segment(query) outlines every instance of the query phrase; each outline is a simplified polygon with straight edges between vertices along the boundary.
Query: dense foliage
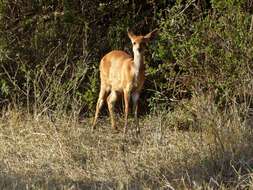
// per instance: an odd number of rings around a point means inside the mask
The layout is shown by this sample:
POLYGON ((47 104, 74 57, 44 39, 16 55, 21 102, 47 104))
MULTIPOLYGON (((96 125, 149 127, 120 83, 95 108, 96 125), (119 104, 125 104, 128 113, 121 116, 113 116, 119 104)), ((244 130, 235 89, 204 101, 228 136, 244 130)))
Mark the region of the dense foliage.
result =
MULTIPOLYGON (((252 99, 253 77, 253 0, 110 0, 106 1, 96 0, 0 0, 0 7, 0 144, 0 189, 252 189, 253 185, 253 129, 253 103, 252 99), (159 35, 149 45, 145 53, 146 79, 141 97, 141 111, 144 116, 140 118, 141 133, 136 135, 134 126, 130 117, 128 134, 111 132, 109 118, 99 120, 97 130, 91 131, 91 122, 99 90, 99 61, 104 54, 114 49, 120 49, 132 54, 131 45, 127 35, 127 28, 131 28, 137 34, 145 34, 155 28, 159 28, 159 35)), ((119 130, 123 125, 122 119, 118 119, 119 130)))
POLYGON ((147 111, 159 105, 165 105, 171 107, 181 99, 190 98, 194 95, 203 94, 212 95, 218 105, 224 106, 236 101, 244 101, 246 97, 250 96, 252 87, 253 31, 253 22, 252 18, 253 0, 235 0, 222 1, 216 0, 161 0, 157 1, 149 0, 142 1, 126 0, 122 1, 118 0, 103 1, 93 0, 78 1, 64 0, 39 0, 17 1, 5 0, 0 2, 0 76, 0 95, 1 105, 12 104, 24 107, 37 114, 56 111, 72 111, 77 114, 84 113, 91 113, 95 105, 99 89, 99 83, 98 66, 100 58, 107 52, 113 49, 121 49, 131 53, 131 46, 126 31, 129 26, 136 33, 145 33, 157 27, 160 31, 159 36, 150 46, 146 56, 147 78, 142 96, 142 104, 148 107, 147 111))

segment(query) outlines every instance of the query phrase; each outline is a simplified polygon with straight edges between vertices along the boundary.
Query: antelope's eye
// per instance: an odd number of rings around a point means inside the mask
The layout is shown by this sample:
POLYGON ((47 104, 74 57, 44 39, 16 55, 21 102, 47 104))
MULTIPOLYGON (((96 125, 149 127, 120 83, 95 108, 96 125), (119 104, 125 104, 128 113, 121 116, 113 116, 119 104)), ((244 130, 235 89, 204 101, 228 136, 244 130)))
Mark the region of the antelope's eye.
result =
POLYGON ((133 42, 133 45, 136 45, 136 42, 133 42))

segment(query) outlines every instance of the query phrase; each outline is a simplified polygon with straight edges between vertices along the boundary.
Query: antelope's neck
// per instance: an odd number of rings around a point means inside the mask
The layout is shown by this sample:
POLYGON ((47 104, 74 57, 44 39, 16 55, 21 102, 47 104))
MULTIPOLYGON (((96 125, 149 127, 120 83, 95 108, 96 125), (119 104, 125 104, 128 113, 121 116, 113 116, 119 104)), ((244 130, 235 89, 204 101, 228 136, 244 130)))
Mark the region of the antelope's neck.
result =
POLYGON ((138 76, 140 71, 143 67, 144 61, 144 56, 140 53, 134 53, 134 67, 136 76, 138 76))

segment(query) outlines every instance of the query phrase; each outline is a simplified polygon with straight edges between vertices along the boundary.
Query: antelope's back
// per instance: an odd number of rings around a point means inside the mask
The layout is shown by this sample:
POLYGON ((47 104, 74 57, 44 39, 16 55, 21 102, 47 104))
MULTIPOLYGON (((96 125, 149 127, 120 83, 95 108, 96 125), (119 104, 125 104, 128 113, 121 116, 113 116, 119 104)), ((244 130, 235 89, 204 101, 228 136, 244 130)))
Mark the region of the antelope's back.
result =
POLYGON ((130 67, 130 63, 131 63, 133 59, 130 55, 123 51, 116 50, 110 52, 104 56, 101 60, 100 65, 100 72, 101 84, 104 86, 109 86, 115 90, 122 90, 122 88, 124 81, 124 71, 130 67))

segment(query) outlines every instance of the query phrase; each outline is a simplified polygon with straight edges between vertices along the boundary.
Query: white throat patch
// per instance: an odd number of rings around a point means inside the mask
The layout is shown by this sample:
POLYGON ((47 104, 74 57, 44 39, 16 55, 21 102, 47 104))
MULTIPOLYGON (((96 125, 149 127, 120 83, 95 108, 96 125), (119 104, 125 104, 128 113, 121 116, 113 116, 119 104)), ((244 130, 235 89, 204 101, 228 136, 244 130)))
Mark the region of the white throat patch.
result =
POLYGON ((140 52, 136 51, 134 53, 134 68, 135 72, 134 70, 135 74, 135 78, 137 79, 139 74, 140 69, 143 59, 143 57, 140 52))

